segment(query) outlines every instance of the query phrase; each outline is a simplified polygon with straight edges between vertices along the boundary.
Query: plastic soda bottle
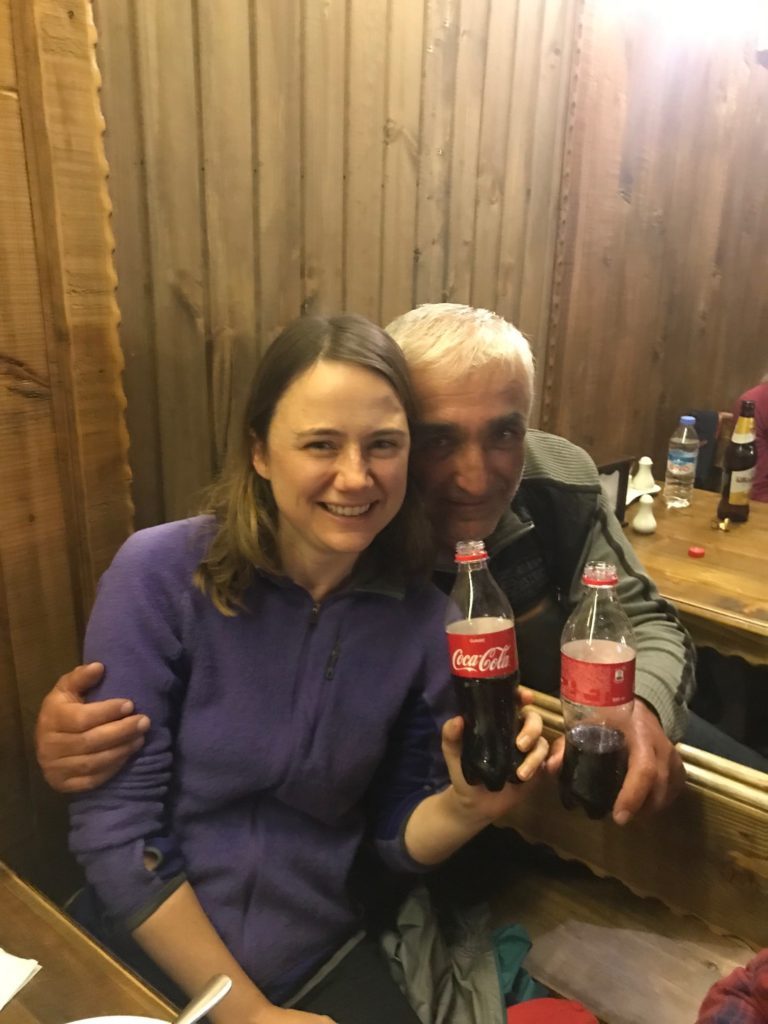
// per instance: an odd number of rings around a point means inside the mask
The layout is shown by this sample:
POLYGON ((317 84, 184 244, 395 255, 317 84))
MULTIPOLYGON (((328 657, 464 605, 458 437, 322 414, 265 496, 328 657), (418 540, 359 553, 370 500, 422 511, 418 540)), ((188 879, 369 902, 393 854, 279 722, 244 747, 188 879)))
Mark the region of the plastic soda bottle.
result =
POLYGON ((507 599, 488 570, 488 558, 483 541, 467 541, 456 544, 457 578, 450 596, 446 624, 453 683, 464 724, 461 766, 465 778, 470 785, 482 784, 492 791, 500 791, 507 782, 520 782, 515 771, 526 756, 515 745, 520 722, 518 695, 519 673, 513 612, 507 599))
POLYGON ((561 801, 568 810, 581 805, 590 818, 599 819, 611 810, 626 775, 628 757, 626 738, 634 705, 635 643, 630 624, 617 596, 618 577, 615 566, 605 562, 589 562, 584 569, 582 579, 584 591, 580 601, 565 624, 561 642, 561 695, 566 741, 564 758, 559 780, 561 801))

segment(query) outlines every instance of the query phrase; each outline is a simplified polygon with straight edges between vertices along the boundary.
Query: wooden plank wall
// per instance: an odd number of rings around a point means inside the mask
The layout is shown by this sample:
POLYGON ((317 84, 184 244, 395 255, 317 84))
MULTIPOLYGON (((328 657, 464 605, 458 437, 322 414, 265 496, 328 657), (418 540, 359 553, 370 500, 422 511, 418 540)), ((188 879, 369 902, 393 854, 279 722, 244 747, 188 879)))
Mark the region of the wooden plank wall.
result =
POLYGON ((585 445, 599 461, 648 453, 662 468, 667 442, 679 414, 691 408, 726 409, 768 369, 768 208, 764 182, 768 156, 768 69, 757 64, 758 6, 746 0, 707 5, 657 3, 619 4, 612 0, 586 0, 581 36, 575 41, 574 80, 562 192, 563 231, 559 239, 542 425, 585 445))
POLYGON ((553 256, 570 59, 577 0, 162 0, 94 0, 114 225, 137 527, 186 514, 220 462, 236 424, 259 352, 298 313, 350 309, 384 323, 419 302, 450 300, 492 306, 519 324, 543 356, 553 256))
POLYGON ((60 673, 79 660, 83 628, 98 577, 130 529, 131 515, 117 324, 104 163, 91 12, 87 0, 0 0, 0 269, 0 690, 0 857, 53 892, 64 884, 63 806, 45 789, 34 762, 32 732, 39 703, 60 673))

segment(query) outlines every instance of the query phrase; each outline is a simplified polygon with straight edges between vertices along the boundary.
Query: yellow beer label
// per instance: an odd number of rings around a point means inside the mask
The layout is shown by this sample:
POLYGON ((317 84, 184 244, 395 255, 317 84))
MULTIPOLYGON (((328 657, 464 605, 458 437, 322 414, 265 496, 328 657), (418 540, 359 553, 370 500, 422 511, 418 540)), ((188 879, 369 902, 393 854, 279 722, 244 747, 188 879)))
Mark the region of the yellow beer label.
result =
POLYGON ((733 471, 731 477, 729 489, 729 502, 734 505, 744 505, 748 504, 749 496, 754 478, 756 468, 752 468, 743 470, 733 471))
POLYGON ((738 419, 731 438, 731 441, 736 444, 752 443, 755 439, 755 429, 753 417, 740 417, 738 419))

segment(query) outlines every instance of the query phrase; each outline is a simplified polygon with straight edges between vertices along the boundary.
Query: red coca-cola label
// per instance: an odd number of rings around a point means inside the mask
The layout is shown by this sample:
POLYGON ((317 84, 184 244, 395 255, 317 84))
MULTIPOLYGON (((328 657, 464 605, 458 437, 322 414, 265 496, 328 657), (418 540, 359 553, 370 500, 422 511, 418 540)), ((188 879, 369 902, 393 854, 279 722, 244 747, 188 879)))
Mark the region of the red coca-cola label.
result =
POLYGON ((510 627, 490 633, 478 633, 468 634, 449 631, 447 634, 452 670, 455 675, 467 678, 485 678, 506 677, 517 670, 518 662, 514 627, 510 627))
POLYGON ((601 660, 597 662, 569 656, 564 649, 561 654, 561 696, 570 702, 599 707, 608 707, 622 705, 632 700, 634 695, 635 663, 635 654, 625 647, 623 652, 628 652, 632 656, 609 661, 601 660))

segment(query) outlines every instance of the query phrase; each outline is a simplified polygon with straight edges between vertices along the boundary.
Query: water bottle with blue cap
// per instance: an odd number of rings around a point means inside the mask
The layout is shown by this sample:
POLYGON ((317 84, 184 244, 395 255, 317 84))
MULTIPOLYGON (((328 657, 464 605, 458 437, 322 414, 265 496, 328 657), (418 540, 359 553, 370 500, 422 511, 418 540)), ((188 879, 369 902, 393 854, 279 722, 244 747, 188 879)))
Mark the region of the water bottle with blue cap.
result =
POLYGON ((684 508, 690 506, 694 485, 699 447, 699 439, 695 429, 695 416, 683 415, 670 439, 668 453, 664 490, 663 495, 667 508, 684 508))

